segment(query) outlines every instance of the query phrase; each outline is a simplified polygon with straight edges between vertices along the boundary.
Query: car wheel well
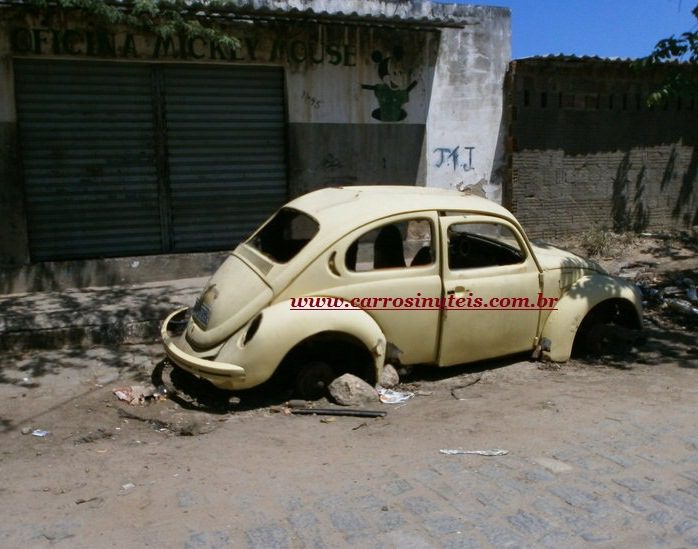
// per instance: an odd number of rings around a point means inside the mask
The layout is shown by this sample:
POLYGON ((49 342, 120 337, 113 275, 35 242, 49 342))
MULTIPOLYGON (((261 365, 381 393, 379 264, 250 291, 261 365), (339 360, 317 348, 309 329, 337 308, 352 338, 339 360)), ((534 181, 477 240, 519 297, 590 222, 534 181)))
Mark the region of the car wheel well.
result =
POLYGON ((621 298, 612 298, 599 303, 588 312, 582 321, 577 331, 573 346, 573 354, 596 354, 600 351, 598 337, 600 326, 613 326, 628 330, 637 330, 642 328, 641 320, 631 302, 621 298))
POLYGON ((373 359, 371 353, 359 339, 347 333, 329 331, 315 334, 300 342, 289 351, 282 361, 278 370, 282 376, 292 376, 299 366, 311 362, 320 361, 331 365, 337 374, 351 373, 360 377, 372 385, 377 382, 373 359))

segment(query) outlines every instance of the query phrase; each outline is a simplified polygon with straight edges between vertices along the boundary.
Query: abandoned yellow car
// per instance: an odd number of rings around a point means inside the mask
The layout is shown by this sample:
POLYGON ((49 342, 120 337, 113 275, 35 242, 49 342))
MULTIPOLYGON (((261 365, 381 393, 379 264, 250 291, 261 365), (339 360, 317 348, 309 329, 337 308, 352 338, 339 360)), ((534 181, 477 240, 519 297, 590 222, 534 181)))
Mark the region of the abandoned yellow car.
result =
POLYGON ((642 321, 641 298, 633 284, 611 276, 593 262, 552 246, 532 244, 512 214, 497 203, 455 191, 406 186, 354 186, 319 190, 295 199, 279 210, 246 241, 239 245, 211 278, 193 308, 176 310, 162 323, 161 336, 168 358, 177 366, 224 389, 236 390, 254 387, 277 375, 289 377, 303 397, 315 394, 341 373, 351 372, 375 384, 387 360, 405 365, 428 364, 442 367, 529 351, 553 361, 567 361, 575 345, 597 343, 610 323, 639 329, 642 321))

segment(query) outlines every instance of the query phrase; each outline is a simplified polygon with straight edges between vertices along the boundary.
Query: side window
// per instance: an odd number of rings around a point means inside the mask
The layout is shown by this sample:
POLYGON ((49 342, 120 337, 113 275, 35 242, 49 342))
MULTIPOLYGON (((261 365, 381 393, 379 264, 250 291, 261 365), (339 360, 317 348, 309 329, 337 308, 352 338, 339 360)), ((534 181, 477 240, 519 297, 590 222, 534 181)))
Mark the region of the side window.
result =
POLYGON ((507 226, 497 223, 458 223, 449 225, 447 234, 448 242, 448 264, 450 270, 454 270, 518 264, 524 261, 526 256, 512 230, 507 226))
POLYGON ((425 218, 413 219, 389 223, 365 233, 350 245, 346 253, 345 262, 346 268, 351 271, 364 272, 382 269, 411 267, 429 265, 434 262, 434 254, 431 222, 425 218))

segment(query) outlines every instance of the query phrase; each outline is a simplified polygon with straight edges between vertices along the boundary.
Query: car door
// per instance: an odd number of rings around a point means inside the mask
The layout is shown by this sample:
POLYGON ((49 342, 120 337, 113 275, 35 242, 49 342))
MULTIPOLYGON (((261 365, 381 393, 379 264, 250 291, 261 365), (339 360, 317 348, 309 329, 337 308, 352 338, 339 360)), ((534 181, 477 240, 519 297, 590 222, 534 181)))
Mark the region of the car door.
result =
POLYGON ((496 357, 533 349, 539 315, 537 300, 541 282, 537 265, 518 229, 503 219, 491 216, 467 214, 444 216, 439 219, 440 223, 443 292, 446 306, 441 313, 441 327, 438 364, 444 366, 496 357))
POLYGON ((343 286, 330 289, 326 293, 354 302, 376 320, 388 340, 401 350, 400 359, 403 364, 434 363, 437 357, 440 310, 438 304, 442 290, 439 259, 438 218, 435 212, 419 212, 394 216, 371 223, 350 233, 336 246, 337 254, 334 264, 343 286), (433 305, 426 307, 419 305, 431 300, 433 305))

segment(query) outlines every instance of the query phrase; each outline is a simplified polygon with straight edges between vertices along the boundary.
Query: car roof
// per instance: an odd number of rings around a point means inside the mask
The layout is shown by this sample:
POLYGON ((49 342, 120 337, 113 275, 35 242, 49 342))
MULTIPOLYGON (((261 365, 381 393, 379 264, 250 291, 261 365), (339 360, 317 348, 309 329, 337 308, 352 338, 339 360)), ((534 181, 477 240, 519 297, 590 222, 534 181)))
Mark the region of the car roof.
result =
POLYGON ((406 212, 427 210, 469 212, 495 215, 516 222, 511 213, 499 204, 484 198, 465 194, 460 191, 430 187, 402 186, 398 185, 377 185, 375 186, 352 186, 324 188, 304 195, 290 202, 287 206, 310 214, 322 225, 329 222, 334 225, 347 227, 351 226, 358 227, 375 220, 406 212))

